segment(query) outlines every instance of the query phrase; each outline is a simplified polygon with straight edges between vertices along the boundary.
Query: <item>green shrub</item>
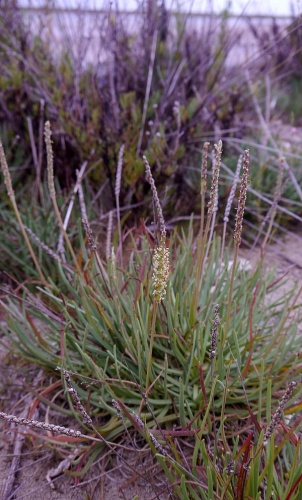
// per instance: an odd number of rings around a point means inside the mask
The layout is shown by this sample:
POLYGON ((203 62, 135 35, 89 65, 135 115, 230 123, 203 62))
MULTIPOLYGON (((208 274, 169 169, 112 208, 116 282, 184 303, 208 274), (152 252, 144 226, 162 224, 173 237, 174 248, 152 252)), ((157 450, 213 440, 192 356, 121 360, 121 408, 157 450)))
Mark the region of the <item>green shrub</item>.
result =
MULTIPOLYGON (((3 36, 0 51, 0 99, 3 104, 0 114, 0 118, 5 125, 10 143, 18 136, 24 162, 32 154, 28 125, 29 116, 34 130, 38 132, 41 116, 52 121, 54 132, 53 138, 57 152, 56 170, 61 186, 70 188, 76 170, 84 160, 88 160, 90 176, 96 189, 108 179, 107 197, 109 209, 114 202, 112 198, 118 153, 121 145, 125 144, 121 205, 143 201, 144 195, 142 152, 148 155, 151 164, 156 165, 155 176, 159 190, 168 184, 169 203, 165 210, 172 213, 181 195, 184 199, 183 207, 177 204, 180 215, 186 205, 186 214, 190 214, 199 197, 187 166, 199 164, 200 154, 196 149, 215 126, 224 129, 232 128, 237 115, 242 112, 247 104, 247 94, 242 78, 234 82, 231 69, 225 63, 234 40, 229 30, 227 16, 211 20, 211 34, 205 26, 200 33, 187 27, 188 20, 180 14, 176 18, 150 0, 138 21, 139 28, 136 33, 128 32, 123 17, 113 13, 105 19, 96 53, 103 54, 103 64, 83 62, 72 50, 72 39, 66 52, 55 53, 50 41, 41 35, 33 35, 28 29, 17 6, 4 9, 0 15, 0 30, 3 36)), ((12 150, 11 166, 18 162, 12 150)))

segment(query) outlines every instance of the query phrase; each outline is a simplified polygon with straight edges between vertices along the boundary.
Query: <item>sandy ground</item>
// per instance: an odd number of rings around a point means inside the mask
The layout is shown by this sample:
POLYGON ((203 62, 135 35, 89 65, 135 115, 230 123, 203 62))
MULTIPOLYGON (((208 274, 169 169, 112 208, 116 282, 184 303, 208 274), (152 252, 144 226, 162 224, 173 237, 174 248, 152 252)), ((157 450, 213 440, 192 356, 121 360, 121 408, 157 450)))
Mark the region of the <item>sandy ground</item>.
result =
MULTIPOLYGON (((75 479, 63 473, 52 479, 52 487, 47 481, 46 474, 58 466, 62 459, 48 446, 44 445, 40 439, 31 439, 26 433, 26 427, 18 426, 18 434, 16 424, 6 423, 1 418, 0 423, 1 438, 0 451, 0 500, 18 499, 39 500, 77 500, 112 499, 131 500, 135 498, 143 500, 172 498, 166 493, 161 494, 160 489, 166 489, 164 483, 159 489, 154 486, 155 481, 159 484, 157 478, 154 482, 155 473, 159 470, 148 450, 138 453, 124 453, 123 455, 129 465, 133 465, 133 471, 120 458, 106 452, 104 458, 91 468, 84 478, 77 485, 75 479), (11 466, 16 472, 9 489, 11 466)), ((1 375, 0 389, 1 397, 1 410, 11 414, 27 417, 28 408, 32 405, 34 398, 33 392, 30 388, 30 382, 44 376, 42 371, 26 363, 22 362, 12 355, 2 346, 0 351, 1 375)), ((45 420, 45 414, 41 403, 42 411, 36 413, 33 418, 39 420, 45 420)), ((48 421, 52 421, 56 416, 54 412, 50 412, 48 421)), ((54 423, 67 426, 66 420, 54 423)), ((43 432, 37 431, 36 435, 40 437, 43 432)), ((71 426, 75 424, 70 422, 71 426)))
MULTIPOLYGON (((0 420, 1 437, 0 452, 0 500, 18 499, 42 500, 92 500, 96 499, 113 500, 131 500, 135 498, 140 500, 165 499, 172 498, 167 491, 160 493, 166 487, 163 483, 159 489, 155 489, 155 484, 159 484, 160 478, 156 476, 156 465, 150 456, 146 454, 139 456, 130 455, 125 457, 127 461, 132 462, 141 475, 139 479, 120 461, 115 457, 108 455, 98 464, 92 468, 79 485, 75 485, 75 479, 63 473, 54 479, 53 488, 47 483, 46 476, 48 471, 59 465, 60 459, 50 447, 39 448, 41 441, 35 440, 33 445, 28 437, 17 434, 14 424, 7 424, 0 420), (6 489, 9 482, 10 468, 18 455, 20 462, 15 465, 16 473, 10 489, 13 494, 8 494, 6 489)), ((5 347, 1 346, 0 353, 0 362, 1 378, 0 382, 1 410, 20 415, 32 403, 33 397, 30 387, 33 380, 38 382, 43 373, 37 368, 22 362, 10 354, 5 347)), ((302 284, 302 232, 301 227, 297 232, 288 234, 285 238, 280 238, 277 243, 268 247, 264 261, 265 268, 276 267, 276 279, 286 275, 287 279, 286 290, 299 280, 302 284)), ((259 257, 259 250, 254 251, 242 250, 241 255, 249 259, 253 266, 259 257)), ((282 294, 285 289, 281 289, 278 293, 282 294)), ((39 420, 39 413, 35 416, 39 420)), ((302 325, 299 326, 302 334, 302 325)), ((300 302, 302 306, 302 296, 300 302)))

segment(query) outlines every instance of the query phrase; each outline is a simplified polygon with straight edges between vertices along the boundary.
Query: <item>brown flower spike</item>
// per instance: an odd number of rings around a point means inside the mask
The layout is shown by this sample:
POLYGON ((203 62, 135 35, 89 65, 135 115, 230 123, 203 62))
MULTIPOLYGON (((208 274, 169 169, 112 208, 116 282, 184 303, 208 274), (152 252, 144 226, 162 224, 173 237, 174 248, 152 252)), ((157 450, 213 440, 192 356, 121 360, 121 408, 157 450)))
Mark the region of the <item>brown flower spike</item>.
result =
POLYGON ((245 150, 243 158, 243 172, 241 181, 239 198, 236 216, 234 235, 235 246, 239 247, 241 242, 241 237, 243 225, 243 219, 246 201, 246 196, 248 184, 249 164, 249 150, 245 150))

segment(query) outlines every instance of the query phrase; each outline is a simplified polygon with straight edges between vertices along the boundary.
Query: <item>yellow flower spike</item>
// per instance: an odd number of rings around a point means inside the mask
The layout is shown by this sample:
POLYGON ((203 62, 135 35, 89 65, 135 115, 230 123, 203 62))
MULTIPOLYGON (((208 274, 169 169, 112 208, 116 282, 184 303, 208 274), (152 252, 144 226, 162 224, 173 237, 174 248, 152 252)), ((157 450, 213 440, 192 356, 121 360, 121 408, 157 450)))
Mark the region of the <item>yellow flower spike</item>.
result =
POLYGON ((152 275, 153 283, 153 294, 155 302, 160 303, 165 296, 166 292, 167 281, 169 273, 169 250, 166 246, 166 233, 162 231, 159 244, 156 248, 154 252, 153 259, 153 277, 152 275))

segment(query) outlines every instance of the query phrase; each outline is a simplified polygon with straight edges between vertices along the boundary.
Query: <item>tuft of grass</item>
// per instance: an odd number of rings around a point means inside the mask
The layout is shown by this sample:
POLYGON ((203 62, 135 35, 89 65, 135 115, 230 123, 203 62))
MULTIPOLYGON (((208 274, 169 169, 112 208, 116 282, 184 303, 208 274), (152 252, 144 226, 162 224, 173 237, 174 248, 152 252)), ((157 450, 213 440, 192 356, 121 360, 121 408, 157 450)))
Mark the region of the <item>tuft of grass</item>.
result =
MULTIPOLYGON (((168 236, 150 165, 145 157, 147 180, 151 185, 155 215, 155 240, 143 224, 124 239, 123 267, 116 255, 122 239, 105 264, 99 256, 88 220, 83 218, 89 249, 85 248, 85 239, 79 226, 78 241, 65 237, 66 245, 74 245, 65 266, 59 259, 54 262, 57 272, 56 280, 48 276, 46 285, 42 279, 35 290, 23 283, 6 292, 0 303, 6 322, 3 330, 15 349, 25 358, 58 375, 58 367, 66 397, 55 400, 52 393, 58 385, 37 389, 37 397, 50 408, 69 416, 75 427, 68 436, 80 438, 81 449, 73 475, 82 476, 107 447, 113 451, 121 445, 121 440, 127 435, 132 453, 140 453, 147 443, 169 484, 160 488, 162 493, 172 492, 177 499, 224 498, 228 499, 269 498, 300 499, 302 492, 301 442, 297 433, 301 420, 301 385, 296 385, 302 375, 299 357, 300 340, 297 336, 298 309, 297 302, 302 290, 295 287, 277 298, 274 292, 281 286, 272 273, 264 274, 260 262, 252 272, 240 269, 238 256, 248 180, 249 156, 244 152, 233 249, 225 247, 225 238, 221 239, 214 231, 215 209, 218 202, 218 184, 222 145, 221 141, 215 146, 216 158, 207 214, 202 214, 198 237, 194 235, 192 218, 187 233, 175 231, 168 236)), ((204 194, 207 144, 201 174, 201 194, 204 194)), ((1 412, 0 417, 25 425, 31 424, 28 419, 24 422, 1 412)), ((43 426, 39 427, 65 434, 66 425, 61 428, 43 426)), ((62 220, 56 200, 55 211, 60 228, 62 220)), ((71 438, 68 446, 75 447, 71 438)))

